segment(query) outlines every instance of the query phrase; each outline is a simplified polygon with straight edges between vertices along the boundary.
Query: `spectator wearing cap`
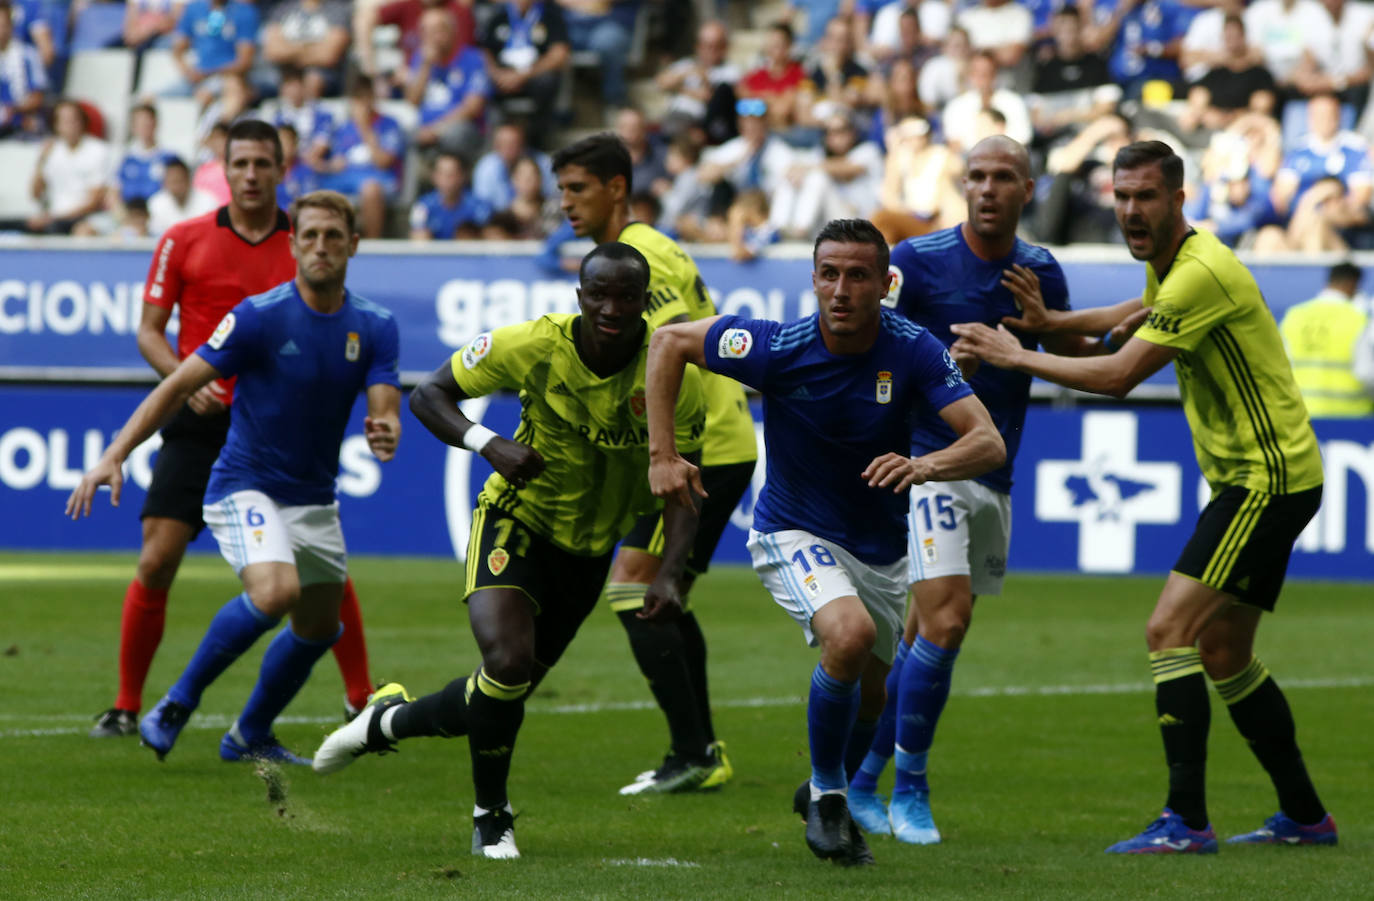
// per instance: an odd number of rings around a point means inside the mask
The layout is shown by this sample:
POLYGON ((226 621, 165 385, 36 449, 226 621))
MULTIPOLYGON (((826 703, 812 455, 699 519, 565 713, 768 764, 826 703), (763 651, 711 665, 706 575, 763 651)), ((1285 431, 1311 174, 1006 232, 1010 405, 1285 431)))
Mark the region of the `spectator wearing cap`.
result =
POLYGON ((115 183, 121 203, 126 204, 134 200, 146 200, 163 187, 165 165, 177 157, 172 151, 159 147, 156 142, 157 116, 155 106, 144 103, 134 107, 130 114, 130 139, 125 149, 115 174, 115 183))
POLYGON ((363 238, 378 238, 382 236, 385 224, 387 204, 397 196, 406 146, 405 135, 397 121, 376 109, 375 87, 371 78, 359 74, 354 81, 348 96, 348 117, 336 126, 326 145, 317 144, 310 150, 312 167, 319 173, 318 188, 336 191, 359 200, 359 225, 363 238))
POLYGON ((730 37, 725 23, 713 20, 705 23, 698 30, 693 55, 676 61, 656 76, 655 83, 658 89, 670 97, 662 125, 665 135, 673 137, 689 129, 701 131, 700 141, 717 145, 735 135, 735 85, 741 78, 740 70, 728 60, 730 37))
POLYGON ((241 0, 191 0, 183 9, 172 48, 175 61, 185 81, 169 93, 185 95, 195 93, 203 106, 220 92, 220 76, 246 77, 254 62, 259 26, 259 16, 255 5, 241 0), (194 63, 188 55, 188 51, 194 51, 194 63))
POLYGON ((738 137, 704 152, 697 172, 701 182, 713 188, 712 214, 724 214, 737 193, 749 190, 760 190, 770 195, 781 185, 794 159, 794 154, 785 141, 773 133, 768 114, 768 104, 760 98, 745 98, 737 101, 738 137))
POLYGON ((542 174, 541 183, 547 197, 556 195, 557 189, 549 157, 542 152, 529 148, 525 130, 519 122, 504 122, 493 130, 490 150, 481 156, 472 169, 472 192, 494 210, 506 209, 514 201, 515 189, 512 178, 514 167, 522 159, 528 157, 536 162, 542 174))
POLYGON ((639 6, 632 0, 545 0, 562 6, 570 43, 574 50, 594 53, 597 57, 601 81, 602 100, 608 110, 619 108, 627 102, 628 92, 625 74, 626 60, 631 47, 632 30, 639 6))
POLYGON ((73 100, 62 100, 57 103, 52 112, 54 136, 43 145, 31 181, 31 193, 43 211, 29 218, 26 228, 31 232, 53 234, 93 234, 84 220, 103 208, 111 165, 109 145, 89 134, 87 113, 73 100))
POLYGON ((1090 122, 1110 113, 1122 97, 1122 89, 1112 81, 1104 56, 1087 50, 1080 12, 1076 6, 1065 5, 1053 14, 1051 21, 1052 42, 1033 63, 1032 91, 1028 103, 1036 136, 1042 144, 1068 140, 1090 122))
POLYGON ((997 87, 998 65, 993 54, 988 51, 976 51, 970 60, 967 77, 969 89, 945 105, 941 118, 942 127, 946 140, 956 152, 966 152, 978 139, 978 115, 985 109, 995 109, 1005 120, 1005 134, 1024 145, 1030 144, 1033 136, 1029 111, 1024 97, 1017 91, 997 87))
POLYGON ((553 132, 547 125, 553 117, 561 81, 571 50, 567 28, 561 8, 552 0, 514 0, 491 11, 481 31, 479 39, 496 99, 503 104, 518 99, 533 104, 527 115, 530 122, 540 124, 540 134, 553 132))
POLYGON ((316 99, 323 95, 337 95, 342 88, 346 53, 351 40, 349 29, 350 13, 347 4, 338 0, 289 0, 276 6, 271 14, 263 34, 263 53, 267 61, 277 66, 293 66, 303 71, 306 97, 316 99))
POLYGON ((431 174, 434 190, 419 198, 412 207, 410 214, 410 236, 412 240, 428 240, 478 237, 482 228, 490 221, 492 209, 468 189, 466 166, 457 154, 440 153, 435 159, 431 174))
POLYGON ((165 165, 162 186, 147 201, 149 235, 156 237, 161 235, 174 225, 187 220, 214 211, 220 205, 214 196, 194 186, 186 163, 178 157, 173 156, 165 165))
POLYGON ((41 135, 41 124, 37 114, 41 109, 48 86, 47 74, 37 50, 16 37, 13 22, 13 6, 7 2, 0 2, 0 138, 20 132, 41 135))
POLYGON ((447 8, 433 7, 425 10, 421 18, 421 47, 410 63, 410 78, 406 88, 406 100, 418 107, 420 126, 415 133, 416 143, 423 149, 457 153, 467 159, 475 159, 484 142, 484 115, 491 88, 484 58, 475 47, 459 45, 455 19, 447 8))
POLYGON ((765 101, 771 126, 776 129, 786 129, 795 124, 797 99, 805 74, 802 65, 792 57, 793 41, 792 29, 786 23, 776 23, 768 28, 763 50, 763 65, 747 73, 737 88, 737 94, 742 98, 753 98, 765 101))

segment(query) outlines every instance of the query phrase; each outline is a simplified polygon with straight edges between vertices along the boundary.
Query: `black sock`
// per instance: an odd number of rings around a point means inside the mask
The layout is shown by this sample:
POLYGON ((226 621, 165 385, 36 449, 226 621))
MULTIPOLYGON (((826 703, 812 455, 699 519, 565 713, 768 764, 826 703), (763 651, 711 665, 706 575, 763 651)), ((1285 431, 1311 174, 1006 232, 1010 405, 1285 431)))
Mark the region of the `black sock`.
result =
POLYGON ((1156 707, 1169 770, 1169 791, 1166 806, 1182 819, 1190 829, 1201 830, 1208 825, 1205 797, 1205 776, 1208 732, 1210 724, 1210 705, 1199 653, 1195 647, 1156 650, 1149 655, 1156 686, 1156 707))
POLYGON ((516 737, 524 716, 524 700, 529 688, 528 682, 517 685, 505 685, 490 679, 480 668, 474 679, 474 688, 468 697, 469 743, 476 805, 491 811, 508 803, 507 784, 516 737))
POLYGON ((716 741, 709 698, 707 671, 707 648, 703 633, 694 614, 688 610, 678 621, 678 628, 683 638, 685 657, 697 704, 699 717, 708 743, 716 741))
POLYGON ((1295 723, 1284 695, 1259 659, 1253 658, 1247 668, 1238 675, 1216 682, 1217 691, 1227 703, 1231 718, 1270 777, 1277 792, 1280 809, 1290 818, 1303 825, 1315 825, 1327 815, 1307 772, 1296 738, 1295 723))
POLYGON ((676 622, 653 623, 639 618, 634 611, 624 610, 617 614, 628 635, 634 656, 656 700, 666 717, 670 732, 673 754, 697 760, 705 754, 708 740, 700 718, 695 692, 688 668, 683 639, 676 622))
POLYGON ((475 675, 452 680, 443 690, 419 698, 412 702, 400 706, 392 718, 390 725, 392 734, 398 739, 417 737, 456 737, 468 734, 468 704, 466 700, 467 684, 474 679, 475 675))

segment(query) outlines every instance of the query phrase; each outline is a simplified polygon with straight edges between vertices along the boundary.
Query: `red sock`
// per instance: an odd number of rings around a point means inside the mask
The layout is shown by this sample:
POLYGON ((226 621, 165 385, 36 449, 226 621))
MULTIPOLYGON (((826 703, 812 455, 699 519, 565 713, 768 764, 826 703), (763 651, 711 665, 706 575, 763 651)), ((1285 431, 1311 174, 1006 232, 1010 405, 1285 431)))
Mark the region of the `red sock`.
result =
POLYGON ((344 629, 343 634, 332 649, 344 681, 347 698, 350 705, 357 709, 364 706, 373 689, 369 671, 367 651, 360 608, 351 578, 344 585, 344 591, 339 617, 344 629))
POLYGON ((140 712, 143 686, 152 661, 163 635, 168 591, 149 589, 135 578, 127 588, 122 611, 120 651, 119 659, 120 685, 115 705, 118 709, 140 712))

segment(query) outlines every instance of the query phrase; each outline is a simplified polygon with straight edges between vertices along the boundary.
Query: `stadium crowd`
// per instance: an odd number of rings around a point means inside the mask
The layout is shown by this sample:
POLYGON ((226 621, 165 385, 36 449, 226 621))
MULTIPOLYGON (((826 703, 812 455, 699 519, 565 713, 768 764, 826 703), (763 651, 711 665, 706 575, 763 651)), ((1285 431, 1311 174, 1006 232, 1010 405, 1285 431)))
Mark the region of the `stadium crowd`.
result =
POLYGON ((353 5, 335 0, 0 0, 0 143, 38 146, 27 181, 32 207, 23 215, 0 209, 0 227, 43 234, 154 235, 226 198, 220 153, 227 124, 243 116, 263 117, 283 130, 290 160, 281 202, 315 188, 335 188, 358 202, 365 236, 419 239, 564 239, 545 151, 571 135, 611 126, 633 150, 636 214, 684 241, 729 242, 742 261, 776 240, 809 240, 831 217, 869 217, 891 241, 954 224, 963 216, 958 184, 964 151, 989 134, 1004 133, 1030 146, 1038 191, 1023 225, 1028 238, 1051 244, 1116 241, 1108 164, 1117 148, 1142 137, 1164 140, 1188 161, 1189 220, 1212 229, 1229 245, 1267 251, 1374 249, 1369 97, 1374 3, 1318 0, 795 0, 789 5, 677 0, 361 0, 353 5), (135 61, 133 84, 105 96, 70 77, 80 57, 122 47, 135 61), (160 124, 159 112, 178 103, 193 103, 194 115, 160 124))

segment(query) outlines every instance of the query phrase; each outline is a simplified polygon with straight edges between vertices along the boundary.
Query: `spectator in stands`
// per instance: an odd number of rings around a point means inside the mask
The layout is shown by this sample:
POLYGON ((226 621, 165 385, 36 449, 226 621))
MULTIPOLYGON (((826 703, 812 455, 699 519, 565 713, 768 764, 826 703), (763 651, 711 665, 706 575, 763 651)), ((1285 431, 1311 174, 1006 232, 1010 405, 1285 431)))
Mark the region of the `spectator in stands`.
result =
POLYGON ((930 59, 920 70, 918 76, 918 93, 921 101, 929 110, 939 110, 964 91, 972 50, 968 34, 961 28, 955 27, 950 29, 942 45, 940 53, 930 59))
POLYGON ((737 88, 737 94, 742 98, 756 98, 766 102, 770 125, 775 129, 785 130, 795 124, 797 97, 805 76, 802 65, 792 57, 793 37, 792 29, 784 23, 776 23, 769 27, 763 49, 763 65, 747 73, 737 88))
POLYGON ((677 61, 658 74, 655 80, 656 87, 669 97, 666 113, 662 122, 662 131, 672 139, 686 130, 700 130, 700 142, 718 144, 735 136, 735 84, 740 81, 741 72, 728 58, 730 36, 724 23, 714 20, 705 23, 698 29, 694 55, 677 61))
POLYGON ((56 80, 60 73, 53 71, 59 55, 53 24, 59 24, 66 29, 66 4, 61 4, 60 8, 54 8, 42 0, 17 0, 12 2, 14 34, 22 41, 36 50, 41 61, 51 80, 56 80))
POLYGON ((250 109, 253 97, 253 91, 245 77, 227 74, 220 77, 220 88, 218 96, 213 99, 202 109, 196 125, 196 133, 198 140, 202 141, 216 123, 223 122, 233 124, 250 109))
POLYGON ((145 49, 157 43, 171 41, 183 4, 182 0, 127 0, 122 30, 122 39, 124 46, 137 50, 145 49))
POLYGON ((625 69, 631 46, 634 21, 638 11, 637 0, 555 0, 562 8, 572 48, 577 51, 594 53, 597 57, 601 81, 602 100, 608 111, 625 105, 628 97, 625 69))
POLYGON ((399 124, 376 109, 375 86, 372 78, 360 74, 355 79, 348 96, 348 116, 336 126, 326 144, 318 143, 307 151, 307 158, 319 176, 318 188, 336 191, 358 201, 360 233, 366 238, 378 238, 383 236, 388 203, 397 197, 406 148, 406 138, 399 124))
POLYGON ((851 0, 794 0, 787 0, 788 9, 785 16, 795 35, 797 30, 795 24, 797 12, 803 13, 805 23, 805 31, 801 33, 798 39, 803 48, 817 47, 822 42, 827 24, 846 12, 846 7, 853 5, 851 0))
POLYGON ((1305 57, 1311 60, 1324 60, 1331 54, 1335 41, 1334 24, 1329 13, 1319 0, 1255 0, 1246 10, 1243 17, 1247 36, 1262 52, 1265 66, 1281 89, 1296 88, 1295 78, 1305 57))
POLYGON ((95 233, 85 222, 86 218, 103 209, 111 166, 110 148, 106 143, 88 134, 88 115, 74 100, 61 100, 52 111, 54 137, 47 140, 40 153, 31 181, 31 194, 43 211, 29 218, 26 229, 34 233, 87 235, 95 233))
POLYGON ((1262 63, 1257 63, 1246 38, 1244 20, 1233 15, 1225 18, 1223 29, 1224 54, 1222 63, 1209 69, 1205 75, 1190 87, 1187 98, 1188 108, 1179 118, 1179 125, 1186 132, 1200 127, 1212 131, 1225 128, 1246 111, 1273 115, 1277 102, 1277 87, 1272 76, 1262 63))
MULTIPOLYGON (((919 71, 924 64, 939 52, 939 47, 922 32, 919 13, 915 9, 902 7, 898 19, 898 39, 896 45, 870 45, 869 55, 878 65, 879 74, 886 76, 896 62, 905 61, 919 71)), ((859 34, 856 23, 855 36, 859 34)))
POLYGON ((225 119, 214 123, 206 133, 201 143, 198 162, 193 173, 193 182, 194 186, 215 197, 218 205, 227 205, 230 200, 230 193, 224 166, 224 159, 230 122, 225 119))
POLYGON ((511 177, 514 193, 510 203, 504 208, 492 214, 485 233, 490 238, 521 240, 542 239, 552 234, 564 219, 558 199, 548 195, 545 189, 545 175, 536 159, 524 155, 516 161, 511 171, 511 177))
POLYGON ((412 207, 410 215, 410 236, 412 240, 444 240, 456 238, 476 238, 491 218, 492 209, 468 189, 466 167, 460 156, 442 151, 435 159, 431 174, 434 190, 418 199, 412 207))
POLYGON ((293 66, 303 70, 306 97, 314 100, 324 95, 337 95, 343 87, 345 57, 350 41, 350 12, 347 4, 341 0, 288 0, 275 6, 263 32, 263 54, 269 62, 278 66, 293 66))
POLYGON ((296 128, 289 123, 281 123, 277 128, 283 151, 283 177, 277 188, 278 208, 289 210, 295 199, 318 188, 318 174, 303 157, 300 151, 300 139, 296 128))
POLYGON ((278 102, 272 112, 269 121, 278 128, 288 124, 292 126, 298 138, 299 145, 307 150, 311 149, 318 143, 327 142, 335 127, 333 116, 319 100, 309 97, 305 85, 305 72, 295 65, 281 66, 278 102))
POLYGON ((719 146, 705 151, 698 168, 698 175, 702 183, 712 187, 711 213, 723 214, 738 193, 749 190, 760 190, 771 195, 782 182, 793 161, 793 150, 772 131, 767 102, 759 98, 746 98, 737 101, 737 125, 739 136, 719 146))
POLYGON ((216 210, 220 205, 217 198, 194 186, 186 163, 174 155, 165 165, 162 187, 147 200, 149 234, 158 237, 175 224, 216 210))
POLYGON ((1052 151, 1047 158, 1045 175, 1037 186, 1033 232, 1039 242, 1053 244, 1119 241, 1115 215, 1112 181, 1112 163, 1116 152, 1135 138, 1131 124, 1118 114, 1113 113, 1089 124, 1067 144, 1052 151))
MULTIPOLYGON (((1226 48, 1224 32, 1225 20, 1232 16, 1243 16, 1246 8, 1246 0, 1221 0, 1216 5, 1198 12, 1189 25, 1182 40, 1179 59, 1183 77, 1187 83, 1196 83, 1209 71, 1233 61, 1226 48)), ((1246 61, 1249 65, 1260 66, 1264 64, 1264 53, 1254 42, 1246 42, 1246 61)))
POLYGON ((1088 29, 1087 43, 1092 50, 1109 53, 1109 71, 1130 100, 1140 98, 1145 84, 1154 81, 1164 82, 1171 86, 1166 96, 1170 98, 1183 82, 1178 57, 1189 19, 1187 10, 1174 0, 1129 0, 1119 3, 1106 3, 1098 0, 1096 22, 1088 29))
POLYGON ((1014 90, 997 87, 998 64, 992 51, 975 51, 970 61, 968 71, 968 90, 949 102, 942 112, 941 121, 945 139, 957 153, 963 153, 977 142, 979 129, 978 114, 987 107, 997 110, 1005 120, 1007 135, 1023 145, 1029 145, 1033 136, 1028 108, 1024 96, 1014 90))
POLYGON ((770 207, 768 195, 756 188, 741 192, 733 201, 727 213, 727 228, 728 240, 731 250, 731 258, 738 262, 748 262, 760 256, 765 248, 779 240, 779 230, 770 222, 770 207))
POLYGON ((1374 6, 1367 2, 1350 2, 1346 0, 1323 0, 1323 5, 1333 20, 1335 31, 1334 44, 1326 54, 1309 53, 1303 56, 1294 74, 1294 85, 1301 94, 1308 97, 1323 93, 1334 93, 1342 103, 1357 111, 1364 109, 1369 95, 1371 73, 1369 41, 1374 30, 1374 6))
POLYGON ((970 36, 974 50, 990 52, 999 68, 1011 70, 1020 66, 1032 39, 1032 16, 1025 6, 1006 0, 983 0, 959 13, 956 22, 970 36))
POLYGON ((1340 129, 1340 102, 1334 95, 1326 94, 1312 98, 1307 105, 1307 132, 1300 145, 1288 154, 1274 181, 1271 198, 1276 215, 1289 226, 1286 231, 1273 227, 1263 229, 1256 242, 1256 250, 1267 252, 1290 250, 1322 251, 1347 249, 1346 240, 1369 224, 1369 204, 1374 192, 1374 170, 1371 166, 1368 144, 1358 134, 1340 129))
POLYGON ((1203 176, 1195 191, 1190 192, 1184 209, 1188 221, 1215 234, 1218 239, 1233 248, 1252 239, 1259 229, 1272 221, 1274 215, 1269 197, 1270 181, 1262 177, 1252 165, 1245 140, 1227 131, 1216 135, 1202 163, 1203 176))
POLYGON ((894 124, 913 116, 928 121, 929 111, 918 94, 917 70, 909 60, 901 59, 892 61, 887 77, 882 85, 882 101, 877 113, 873 118, 868 137, 882 149, 887 148, 887 132, 894 124))
POLYGON ((0 2, 0 138, 18 134, 37 135, 43 132, 41 119, 38 114, 42 107, 48 84, 47 75, 37 50, 16 37, 13 22, 14 7, 9 2, 0 2))
POLYGON ((874 142, 861 139, 855 122, 842 111, 837 111, 826 121, 822 156, 817 159, 799 158, 772 197, 770 220, 786 239, 810 241, 822 225, 830 220, 844 218, 867 218, 878 206, 878 197, 884 174, 884 154, 874 142))
POLYGON ((177 26, 177 34, 173 44, 173 54, 185 80, 185 84, 173 92, 184 95, 194 93, 203 106, 221 92, 220 76, 231 75, 246 77, 254 62, 259 24, 258 12, 254 5, 243 0, 191 0, 185 7, 177 26), (188 55, 188 51, 194 51, 194 63, 188 55))
POLYGON ((1361 340, 1371 318, 1356 302, 1363 270, 1349 262, 1341 262, 1330 268, 1325 289, 1314 298, 1290 307, 1281 320, 1279 330, 1291 362, 1294 377, 1309 415, 1314 418, 1367 418, 1374 414, 1374 393, 1362 383, 1354 368, 1361 340))
POLYGON ((1084 31, 1079 8, 1066 4, 1055 12, 1051 20, 1052 42, 1035 62, 1029 106, 1037 144, 1046 145, 1068 141, 1088 124, 1112 112, 1122 96, 1122 89, 1112 81, 1105 58, 1101 54, 1089 52, 1084 41, 1084 31))
POLYGON ((643 191, 659 196, 671 186, 665 166, 665 149, 656 136, 651 134, 644 116, 636 109, 628 107, 617 113, 615 121, 615 132, 629 151, 632 163, 632 182, 637 192, 643 191))
POLYGON ((557 98, 571 50, 567 27, 561 7, 553 0, 514 0, 493 10, 486 20, 479 39, 488 68, 495 98, 505 107, 518 108, 517 100, 531 106, 523 114, 529 123, 538 123, 539 136, 551 135, 557 98))
POLYGON ((384 77, 382 83, 403 89, 406 80, 404 72, 386 73, 379 71, 376 56, 376 48, 371 36, 377 26, 396 26, 400 32, 399 48, 403 60, 410 61, 421 48, 420 21, 425 10, 436 7, 447 9, 454 18, 457 44, 463 47, 473 43, 475 34, 474 15, 469 0, 374 0, 359 0, 354 5, 353 34, 358 36, 356 50, 361 71, 375 78, 384 77))
POLYGON ((888 133, 888 146, 882 183, 879 194, 879 210, 870 217, 891 245, 904 239, 957 224, 964 218, 966 207, 958 181, 963 172, 962 159, 947 146, 931 141, 931 128, 927 120, 917 117, 909 117, 898 122, 888 133))
POLYGON ((443 7, 432 7, 425 10, 421 18, 421 47, 410 63, 410 78, 406 90, 406 99, 418 107, 420 126, 415 133, 416 144, 424 150, 436 149, 463 156, 465 160, 476 159, 484 140, 484 115, 491 88, 483 56, 475 47, 459 45, 456 22, 451 12, 443 7))
POLYGON ((855 0, 855 24, 859 47, 881 63, 903 46, 901 18, 906 11, 913 11, 918 16, 919 31, 923 41, 935 48, 948 37, 952 22, 952 5, 942 0, 855 0))
POLYGON ((149 224, 149 213, 146 199, 135 199, 124 205, 121 219, 113 235, 118 240, 125 240, 150 237, 149 224))
POLYGON ((472 192, 494 210, 503 210, 510 206, 515 196, 513 177, 514 166, 523 158, 530 157, 539 165, 542 175, 541 182, 546 195, 552 197, 557 191, 549 157, 541 151, 529 149, 524 128, 517 122, 506 122, 496 127, 492 133, 491 149, 479 158, 472 172, 472 192))
POLYGON ((116 173, 115 179, 119 200, 125 205, 135 200, 147 200, 163 186, 165 165, 177 157, 172 151, 159 147, 156 142, 157 116, 155 106, 144 103, 134 107, 130 114, 130 139, 116 173))
POLYGON ((689 134, 679 134, 670 144, 665 157, 665 167, 672 180, 671 188, 661 197, 662 211, 656 227, 661 231, 686 241, 702 241, 710 211, 712 189, 701 181, 697 167, 701 156, 701 145, 689 134))
MULTIPOLYGON (((855 59, 851 25, 848 18, 843 17, 832 20, 827 24, 812 66, 806 71, 797 102, 797 123, 820 133, 831 116, 842 110, 857 110, 867 106, 870 77, 868 70, 855 59)), ((818 133, 815 139, 807 144, 818 144, 822 141, 818 133)))

